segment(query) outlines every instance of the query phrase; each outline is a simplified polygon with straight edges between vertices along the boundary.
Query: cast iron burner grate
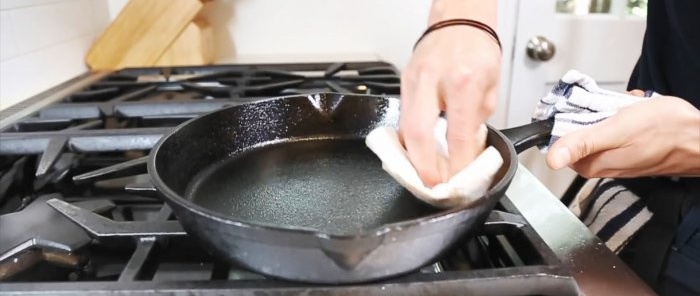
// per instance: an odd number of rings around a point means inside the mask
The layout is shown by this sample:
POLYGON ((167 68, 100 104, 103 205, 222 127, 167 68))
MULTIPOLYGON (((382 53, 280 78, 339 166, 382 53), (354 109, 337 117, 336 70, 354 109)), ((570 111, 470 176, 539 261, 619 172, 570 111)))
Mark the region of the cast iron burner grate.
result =
MULTIPOLYGON (((92 295, 102 292, 152 294, 158 291, 191 295, 217 295, 234 293, 244 295, 423 295, 427 294, 560 295, 578 294, 577 284, 548 247, 506 197, 477 237, 463 243, 436 262, 410 274, 372 283, 345 285, 315 285, 283 281, 262 276, 239 266, 227 264, 209 254, 184 232, 167 207, 155 195, 144 166, 148 152, 161 136, 176 125, 205 112, 276 96, 324 92, 375 94, 399 96, 399 73, 392 65, 380 62, 284 64, 127 69, 113 73, 0 128, 0 270, 1 292, 35 292, 54 295, 92 295)), ((0 117, 13 115, 3 111, 0 117)))
POLYGON ((411 274, 369 284, 334 286, 330 285, 318 286, 270 279, 241 267, 225 263, 210 255, 190 239, 171 216, 168 206, 137 199, 128 202, 127 198, 111 204, 107 199, 98 198, 91 201, 106 204, 111 209, 100 214, 94 213, 94 206, 88 209, 81 207, 84 198, 64 198, 53 196, 40 199, 84 229, 94 240, 89 246, 70 251, 52 250, 48 248, 29 248, 16 257, 20 260, 0 262, 0 270, 11 269, 13 264, 24 265, 23 260, 37 260, 21 255, 40 251, 56 253, 71 260, 42 260, 4 280, 15 290, 37 290, 71 294, 81 290, 88 294, 107 289, 139 289, 160 287, 184 291, 197 295, 197 290, 217 287, 252 295, 273 289, 285 296, 303 292, 324 291, 341 294, 350 292, 370 295, 380 291, 406 295, 423 291, 433 291, 437 293, 467 293, 505 295, 577 295, 577 287, 572 278, 557 266, 558 260, 523 219, 506 199, 499 206, 499 210, 493 212, 479 236, 464 243, 438 261, 411 274), (43 282, 37 283, 37 276, 43 282))

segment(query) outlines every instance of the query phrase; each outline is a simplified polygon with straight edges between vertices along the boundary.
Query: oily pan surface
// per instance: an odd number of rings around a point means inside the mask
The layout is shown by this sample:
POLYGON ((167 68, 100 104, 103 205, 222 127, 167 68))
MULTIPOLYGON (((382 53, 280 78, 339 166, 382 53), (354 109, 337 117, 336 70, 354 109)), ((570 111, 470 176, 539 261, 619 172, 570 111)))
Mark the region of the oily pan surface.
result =
POLYGON ((363 139, 310 139, 270 143, 231 157, 208 168, 198 175, 186 191, 186 198, 203 207, 243 221, 288 227, 310 229, 326 233, 341 234, 350 234, 392 223, 417 218, 435 213, 439 210, 418 200, 382 169, 379 160, 365 145, 363 139))

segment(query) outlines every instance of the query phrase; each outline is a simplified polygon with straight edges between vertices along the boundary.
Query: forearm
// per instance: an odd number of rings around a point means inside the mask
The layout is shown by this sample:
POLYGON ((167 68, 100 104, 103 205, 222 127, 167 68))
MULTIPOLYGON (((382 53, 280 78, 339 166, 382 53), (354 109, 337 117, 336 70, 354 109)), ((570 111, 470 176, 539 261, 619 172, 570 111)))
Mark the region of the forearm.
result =
POLYGON ((428 21, 430 25, 443 20, 455 18, 466 18, 476 20, 484 23, 490 26, 495 30, 497 26, 498 2, 497 0, 434 0, 430 12, 428 21))

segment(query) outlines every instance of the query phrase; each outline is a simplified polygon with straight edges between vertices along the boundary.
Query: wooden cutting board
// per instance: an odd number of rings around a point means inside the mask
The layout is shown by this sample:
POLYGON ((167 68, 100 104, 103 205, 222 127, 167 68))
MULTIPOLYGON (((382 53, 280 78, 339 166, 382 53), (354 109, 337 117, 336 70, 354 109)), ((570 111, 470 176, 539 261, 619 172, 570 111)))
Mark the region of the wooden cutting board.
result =
POLYGON ((127 67, 136 67, 155 64, 166 50, 192 21, 202 8, 204 4, 199 0, 130 0, 117 17, 91 47, 86 57, 86 61, 89 67, 94 70, 112 70, 127 67))
POLYGON ((214 58, 214 44, 212 28, 206 20, 201 18, 197 18, 193 22, 189 23, 177 38, 156 62, 154 66, 176 66, 199 65, 204 65, 212 63, 214 58))

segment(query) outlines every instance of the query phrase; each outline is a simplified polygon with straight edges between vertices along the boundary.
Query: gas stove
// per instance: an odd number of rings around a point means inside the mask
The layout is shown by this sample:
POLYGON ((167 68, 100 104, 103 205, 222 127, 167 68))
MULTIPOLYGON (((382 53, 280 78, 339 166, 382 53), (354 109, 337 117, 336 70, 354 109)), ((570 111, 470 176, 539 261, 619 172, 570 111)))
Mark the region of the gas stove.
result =
POLYGON ((393 65, 377 61, 360 62, 264 64, 241 64, 164 68, 136 68, 104 73, 88 73, 0 113, 0 282, 0 294, 93 295, 99 293, 131 294, 236 295, 459 295, 589 295, 654 294, 627 267, 598 240, 543 185, 521 166, 507 193, 477 236, 466 241, 439 260, 410 274, 377 282, 347 285, 317 285, 284 281, 264 276, 225 262, 208 253, 187 235, 169 209, 148 184, 148 175, 139 168, 152 147, 164 133, 187 120, 216 109, 278 96, 330 92, 400 96, 400 75, 393 65))

